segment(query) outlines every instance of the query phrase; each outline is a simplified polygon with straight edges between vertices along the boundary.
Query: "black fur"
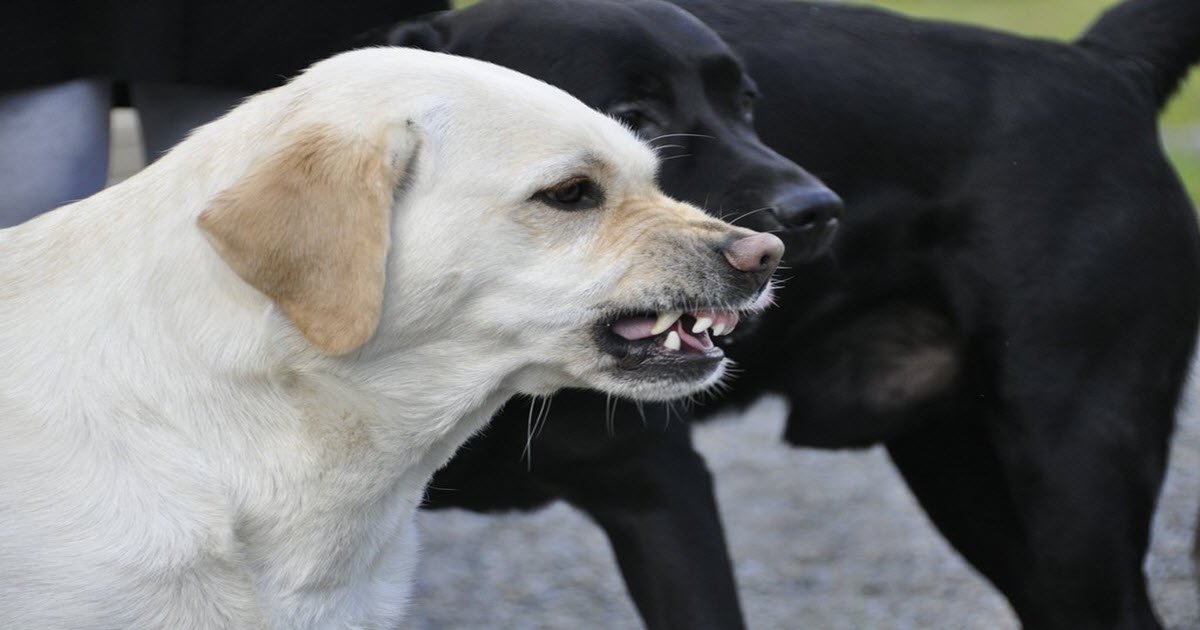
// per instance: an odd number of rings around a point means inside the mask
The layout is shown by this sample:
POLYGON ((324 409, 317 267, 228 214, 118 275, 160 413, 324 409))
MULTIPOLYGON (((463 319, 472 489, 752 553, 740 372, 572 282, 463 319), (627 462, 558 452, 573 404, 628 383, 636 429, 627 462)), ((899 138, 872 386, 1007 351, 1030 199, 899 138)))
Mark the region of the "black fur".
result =
POLYGON ((1200 59, 1200 4, 1187 0, 1134 0, 1115 7, 1075 45, 1027 39, 951 24, 910 20, 883 11, 769 0, 730 5, 702 0, 679 1, 711 25, 741 54, 764 90, 757 123, 767 143, 821 175, 847 200, 845 227, 830 266, 797 271, 783 303, 737 351, 747 369, 734 391, 744 401, 764 390, 782 391, 793 403, 786 438, 793 443, 833 447, 885 442, 895 463, 941 532, 1007 596, 1024 625, 1031 628, 1157 628, 1141 569, 1176 406, 1196 337, 1200 267, 1194 211, 1157 141, 1157 111, 1188 67, 1200 59))
MULTIPOLYGON (((881 442, 941 532, 1005 594, 1028 628, 1156 628, 1141 569, 1177 401, 1200 322, 1200 247, 1193 210, 1157 141, 1157 110, 1200 54, 1200 1, 1129 0, 1104 15, 1075 46, 946 23, 915 20, 868 8, 787 0, 680 0, 733 45, 757 83, 756 128, 769 145, 828 181, 847 201, 846 217, 833 255, 793 269, 779 307, 740 329, 730 350, 746 370, 724 401, 743 404, 768 391, 783 392, 793 403, 785 438, 796 444, 852 448, 881 442)), ((603 398, 571 392, 556 398, 544 431, 533 441, 533 465, 521 460, 527 432, 526 408, 517 402, 437 476, 429 502, 480 509, 530 508, 561 497, 587 512, 608 532, 634 599, 650 628, 730 628, 742 625, 707 470, 691 448, 685 423, 644 423, 633 406, 619 405, 608 438, 603 398)), ((618 23, 613 3, 487 2, 461 30, 452 15, 410 28, 445 50, 498 61, 562 86, 602 109, 639 88, 616 77, 670 60, 684 21, 649 0, 629 5, 618 23)), ((663 181, 669 193, 698 201, 710 188, 745 186, 739 166, 706 166, 700 157, 666 161, 663 181)), ((714 148, 696 139, 686 149, 714 148)))

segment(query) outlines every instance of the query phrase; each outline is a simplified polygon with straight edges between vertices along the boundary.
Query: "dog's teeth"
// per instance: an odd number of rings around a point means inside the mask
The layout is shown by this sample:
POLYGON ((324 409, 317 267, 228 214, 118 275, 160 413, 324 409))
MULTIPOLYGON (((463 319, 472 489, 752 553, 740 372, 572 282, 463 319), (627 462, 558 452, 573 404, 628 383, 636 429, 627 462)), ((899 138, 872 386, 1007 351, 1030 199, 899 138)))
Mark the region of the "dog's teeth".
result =
POLYGON ((672 330, 667 336, 663 345, 668 349, 675 351, 679 351, 681 348, 681 339, 676 331, 672 330))
POLYGON ((651 331, 651 335, 656 335, 661 333, 670 327, 682 316, 682 312, 672 311, 666 311, 658 314, 656 322, 651 331))
POLYGON ((691 331, 694 334, 702 333, 713 325, 713 319, 706 317, 698 317, 691 331))
POLYGON ((714 336, 721 336, 725 334, 725 329, 726 327, 724 323, 717 323, 712 326, 711 333, 714 336))

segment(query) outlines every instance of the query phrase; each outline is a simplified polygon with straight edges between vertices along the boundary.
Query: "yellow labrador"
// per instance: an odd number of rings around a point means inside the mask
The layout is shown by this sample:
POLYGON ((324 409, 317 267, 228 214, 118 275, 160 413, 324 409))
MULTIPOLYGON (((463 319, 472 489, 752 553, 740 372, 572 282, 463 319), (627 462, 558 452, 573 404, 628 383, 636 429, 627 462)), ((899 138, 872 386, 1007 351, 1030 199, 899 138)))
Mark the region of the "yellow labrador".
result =
POLYGON ((708 337, 734 325, 737 311, 758 303, 783 247, 775 237, 730 227, 656 191, 654 155, 623 128, 549 85, 489 64, 426 52, 383 48, 349 52, 318 64, 287 86, 255 96, 125 183, 0 234, 0 628, 392 628, 405 608, 414 556, 413 512, 432 473, 514 393, 545 395, 561 387, 590 387, 637 398, 673 398, 710 386, 722 376, 724 358, 708 337))

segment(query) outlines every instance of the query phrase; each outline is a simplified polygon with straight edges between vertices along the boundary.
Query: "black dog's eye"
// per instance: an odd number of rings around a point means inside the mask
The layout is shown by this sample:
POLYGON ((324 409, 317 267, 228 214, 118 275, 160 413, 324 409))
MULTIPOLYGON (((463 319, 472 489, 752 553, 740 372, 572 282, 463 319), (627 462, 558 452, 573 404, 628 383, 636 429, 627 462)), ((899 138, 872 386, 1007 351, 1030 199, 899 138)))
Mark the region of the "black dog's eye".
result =
POLYGON ((595 183, 584 177, 574 177, 554 186, 535 193, 533 199, 555 208, 569 211, 589 209, 600 205, 603 198, 601 191, 595 183))
POLYGON ((616 119, 634 131, 639 130, 647 121, 646 116, 641 111, 631 109, 620 112, 614 115, 616 119))
POLYGON ((739 100, 739 108, 744 118, 748 121, 753 117, 753 110, 755 102, 758 96, 757 92, 751 91, 747 91, 742 93, 739 100))
POLYGON ((622 123, 646 141, 662 134, 662 127, 645 104, 640 103, 621 103, 608 108, 606 112, 612 117, 622 123))

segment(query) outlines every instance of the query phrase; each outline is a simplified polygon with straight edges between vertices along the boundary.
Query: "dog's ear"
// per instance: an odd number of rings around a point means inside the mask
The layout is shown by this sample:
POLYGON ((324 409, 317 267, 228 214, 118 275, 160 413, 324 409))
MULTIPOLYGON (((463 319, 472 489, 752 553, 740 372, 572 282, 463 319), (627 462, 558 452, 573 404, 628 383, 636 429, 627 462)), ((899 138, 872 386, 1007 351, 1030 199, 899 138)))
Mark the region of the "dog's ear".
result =
POLYGON ((327 354, 344 354, 364 344, 373 334, 380 319, 389 236, 390 210, 394 193, 418 144, 410 130, 386 130, 372 137, 350 137, 331 128, 310 126, 289 138, 280 149, 253 166, 238 182, 215 197, 199 217, 198 225, 224 261, 246 282, 274 300, 309 342, 327 354))
POLYGON ((396 25, 387 31, 387 44, 393 46, 409 47, 436 52, 442 51, 446 44, 446 33, 438 28, 435 19, 438 13, 421 19, 403 22, 396 25))
POLYGON ((366 46, 394 46, 414 48, 435 52, 444 51, 448 38, 441 16, 453 13, 449 11, 439 11, 416 18, 385 26, 375 28, 360 34, 351 40, 345 48, 354 48, 366 46))

